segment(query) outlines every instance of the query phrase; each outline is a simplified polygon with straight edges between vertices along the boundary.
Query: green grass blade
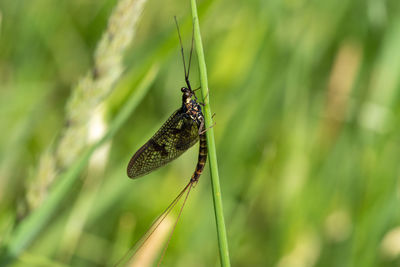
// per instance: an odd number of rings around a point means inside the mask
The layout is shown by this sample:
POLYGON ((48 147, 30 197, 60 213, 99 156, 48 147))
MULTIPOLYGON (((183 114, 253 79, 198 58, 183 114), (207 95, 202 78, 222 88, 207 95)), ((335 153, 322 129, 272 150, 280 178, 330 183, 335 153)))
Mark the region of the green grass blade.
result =
MULTIPOLYGON (((206 133, 207 140, 209 161, 211 177, 214 208, 218 237, 221 265, 224 266, 230 266, 229 251, 223 212, 222 198, 220 186, 216 150, 213 127, 210 127, 206 133)), ((205 118, 205 124, 206 128, 209 127, 213 124, 209 100, 209 93, 207 73, 203 49, 198 18, 196 2, 195 0, 191 0, 192 15, 194 26, 194 35, 199 66, 200 76, 201 90, 205 105, 203 110, 205 118)))

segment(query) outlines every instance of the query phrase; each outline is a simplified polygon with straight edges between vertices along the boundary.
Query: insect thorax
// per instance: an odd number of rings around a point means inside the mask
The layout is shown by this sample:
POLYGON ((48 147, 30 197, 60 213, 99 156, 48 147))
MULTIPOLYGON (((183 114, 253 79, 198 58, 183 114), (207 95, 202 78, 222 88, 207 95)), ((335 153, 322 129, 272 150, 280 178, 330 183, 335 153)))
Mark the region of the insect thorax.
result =
POLYGON ((186 114, 188 114, 192 120, 196 121, 197 124, 200 125, 203 119, 204 119, 200 105, 194 100, 190 97, 187 97, 183 99, 183 108, 186 114))

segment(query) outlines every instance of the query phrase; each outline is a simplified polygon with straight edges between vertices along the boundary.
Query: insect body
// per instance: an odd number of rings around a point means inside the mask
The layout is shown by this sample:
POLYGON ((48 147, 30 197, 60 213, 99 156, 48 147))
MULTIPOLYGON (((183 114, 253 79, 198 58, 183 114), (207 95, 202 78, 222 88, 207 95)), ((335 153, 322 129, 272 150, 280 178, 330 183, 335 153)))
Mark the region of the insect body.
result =
POLYGON ((199 157, 197 166, 191 180, 197 181, 202 173, 207 157, 207 147, 204 130, 204 119, 200 105, 197 101, 193 91, 190 88, 190 82, 187 87, 182 87, 182 106, 172 114, 156 133, 134 154, 129 163, 127 169, 127 173, 130 178, 137 178, 146 174, 162 166, 175 159, 192 146, 200 139, 199 157))
POLYGON ((192 44, 190 52, 188 69, 186 71, 185 59, 178 25, 175 17, 180 43, 184 69, 186 86, 181 88, 182 96, 182 104, 180 108, 173 113, 161 127, 132 157, 127 168, 127 175, 133 179, 143 176, 174 160, 199 141, 199 150, 198 161, 194 172, 189 182, 167 208, 156 220, 151 226, 149 230, 138 243, 138 249, 142 246, 154 232, 179 201, 183 195, 186 195, 168 240, 158 264, 159 266, 170 240, 187 199, 192 188, 199 179, 203 171, 207 158, 207 144, 206 142, 204 118, 201 107, 194 92, 191 88, 189 80, 189 74, 194 40, 192 35, 192 44))
POLYGON ((200 139, 198 162, 194 173, 189 183, 197 182, 204 168, 207 157, 207 146, 205 134, 204 119, 200 104, 197 102, 197 98, 190 85, 189 76, 194 40, 194 36, 192 32, 191 50, 190 51, 188 69, 186 71, 186 66, 181 37, 177 21, 175 16, 175 21, 177 28, 180 43, 185 77, 186 87, 181 87, 182 97, 182 104, 181 108, 175 111, 154 135, 150 139, 147 143, 142 146, 132 157, 127 168, 127 173, 129 177, 133 179, 144 175, 162 166, 175 159, 192 146, 200 139))

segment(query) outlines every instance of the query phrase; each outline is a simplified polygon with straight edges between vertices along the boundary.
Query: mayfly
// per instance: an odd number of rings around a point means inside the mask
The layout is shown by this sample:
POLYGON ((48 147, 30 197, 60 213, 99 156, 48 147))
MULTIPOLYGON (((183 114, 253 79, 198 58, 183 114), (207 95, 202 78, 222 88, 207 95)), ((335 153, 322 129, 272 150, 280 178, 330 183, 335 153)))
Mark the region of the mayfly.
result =
POLYGON ((181 88, 182 96, 182 106, 174 112, 161 127, 132 157, 127 168, 127 175, 133 179, 143 176, 174 160, 199 141, 199 150, 197 166, 189 182, 178 195, 175 199, 153 224, 142 242, 144 243, 156 229, 180 199, 186 193, 185 198, 169 238, 165 247, 159 263, 160 263, 182 211, 188 196, 192 187, 197 183, 206 163, 207 157, 207 146, 205 132, 206 132, 201 105, 197 100, 194 90, 192 90, 189 79, 189 75, 193 49, 194 37, 192 33, 191 47, 187 70, 186 65, 182 42, 178 24, 175 16, 175 21, 178 33, 184 70, 186 86, 181 88))

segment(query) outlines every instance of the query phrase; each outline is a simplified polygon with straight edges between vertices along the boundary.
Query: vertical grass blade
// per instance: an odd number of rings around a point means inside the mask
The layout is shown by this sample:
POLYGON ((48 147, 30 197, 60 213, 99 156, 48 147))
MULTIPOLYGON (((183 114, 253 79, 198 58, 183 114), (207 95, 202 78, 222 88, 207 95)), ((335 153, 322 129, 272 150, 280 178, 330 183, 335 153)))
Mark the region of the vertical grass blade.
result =
POLYGON ((209 128, 212 124, 212 118, 209 100, 209 93, 207 73, 203 49, 198 18, 196 2, 195 0, 191 0, 192 18, 194 25, 194 35, 199 66, 200 76, 201 90, 205 107, 204 105, 205 126, 209 129, 206 133, 207 140, 209 161, 211 177, 214 208, 217 229, 221 266, 230 266, 229 251, 226 231, 223 212, 222 198, 220 186, 215 144, 213 128, 209 128))

